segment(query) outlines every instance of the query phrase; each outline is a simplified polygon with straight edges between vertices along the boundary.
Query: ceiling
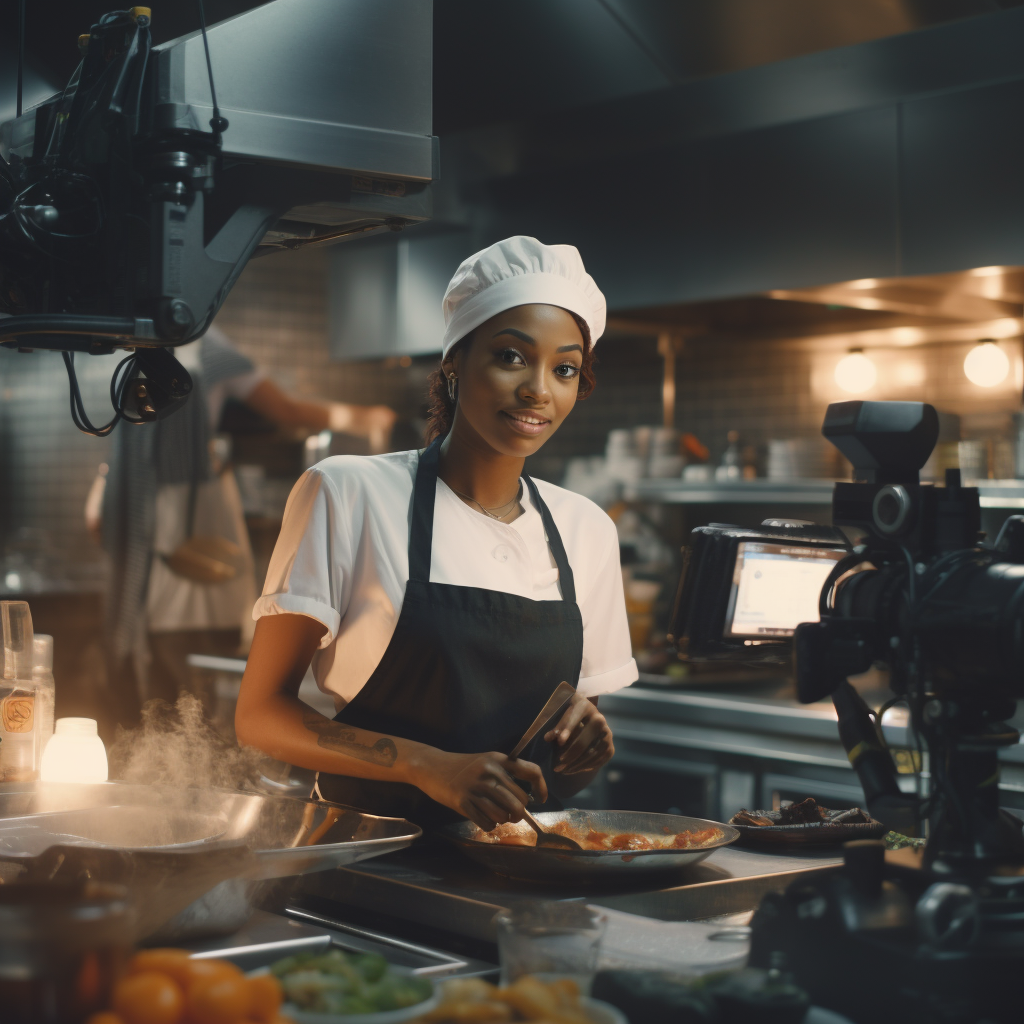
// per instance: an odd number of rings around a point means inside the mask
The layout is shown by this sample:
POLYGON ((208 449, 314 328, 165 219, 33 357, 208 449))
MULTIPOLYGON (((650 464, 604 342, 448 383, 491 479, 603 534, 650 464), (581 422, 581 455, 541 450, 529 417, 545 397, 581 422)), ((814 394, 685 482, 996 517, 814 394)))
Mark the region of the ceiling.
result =
MULTIPOLYGON (((434 0, 434 105, 436 134, 539 115, 675 86, 693 78, 727 72, 900 33, 1024 4, 1024 0, 674 0, 518 0, 513 4, 481 3, 477 0, 434 0)), ((26 42, 32 86, 59 88, 67 81, 78 61, 76 39, 102 14, 118 6, 110 0, 27 0, 26 42)), ((153 2, 153 35, 157 44, 199 28, 196 2, 185 0, 163 3, 153 2)), ((0 4, 0 108, 6 108, 14 87, 17 4, 0 4)), ((261 0, 204 0, 207 20, 210 24, 260 5, 261 0)))
POLYGON ((513 4, 481 3, 477 0, 435 0, 435 131, 439 134, 509 120, 526 120, 555 111, 670 87, 695 78, 723 73, 924 28, 960 18, 982 15, 1021 4, 1022 0, 696 0, 518 0, 513 4))

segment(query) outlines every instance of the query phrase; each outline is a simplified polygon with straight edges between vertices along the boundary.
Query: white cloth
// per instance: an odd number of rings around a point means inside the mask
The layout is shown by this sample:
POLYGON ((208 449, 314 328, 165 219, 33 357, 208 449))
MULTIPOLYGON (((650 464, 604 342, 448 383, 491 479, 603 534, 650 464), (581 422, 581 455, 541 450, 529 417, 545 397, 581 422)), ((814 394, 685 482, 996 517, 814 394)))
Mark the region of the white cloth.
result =
MULTIPOLYGON (((194 530, 195 534, 222 537, 237 544, 242 550, 243 570, 231 581, 214 584, 196 582, 173 573, 159 556, 172 553, 186 538, 190 484, 186 483, 161 485, 156 494, 153 550, 146 602, 147 629, 152 632, 246 627, 246 611, 252 606, 256 593, 253 559, 238 488, 233 473, 227 472, 200 483, 197 488, 194 530)), ((244 401, 265 377, 264 371, 256 369, 208 386, 204 391, 211 432, 216 429, 224 404, 228 398, 244 401)), ((177 358, 191 373, 199 372, 201 339, 176 351, 177 358)), ((227 339, 218 332, 218 340, 226 345, 227 339)))
POLYGON ((529 236, 513 236, 475 253, 459 266, 448 287, 443 300, 445 332, 442 344, 443 355, 447 355, 452 346, 493 316, 516 306, 535 303, 557 306, 577 314, 589 325, 591 348, 604 333, 606 322, 606 299, 585 269, 578 250, 572 245, 546 245, 529 236))
POLYGON ((172 553, 186 538, 187 517, 190 484, 161 485, 157 493, 154 542, 147 597, 147 629, 152 632, 187 630, 244 628, 246 615, 256 596, 253 559, 240 498, 234 474, 227 471, 197 486, 194 531, 196 535, 221 537, 238 545, 242 553, 242 569, 233 580, 221 583, 200 583, 173 573, 159 556, 172 553))
MULTIPOLYGON (((271 560, 263 596, 256 602, 252 618, 281 613, 305 614, 321 622, 325 631, 312 666, 319 688, 334 695, 339 710, 355 697, 382 659, 397 623, 407 583, 410 506, 419 453, 412 451, 372 457, 338 456, 321 462, 301 477, 289 498, 280 535, 271 560)), ((589 697, 611 692, 636 681, 637 669, 631 653, 615 525, 592 501, 539 479, 536 484, 559 530, 573 574, 585 632, 579 692, 589 697)), ((535 600, 560 600, 558 577, 540 518, 524 485, 524 514, 508 525, 475 512, 438 479, 436 491, 430 581, 500 591, 535 600)))

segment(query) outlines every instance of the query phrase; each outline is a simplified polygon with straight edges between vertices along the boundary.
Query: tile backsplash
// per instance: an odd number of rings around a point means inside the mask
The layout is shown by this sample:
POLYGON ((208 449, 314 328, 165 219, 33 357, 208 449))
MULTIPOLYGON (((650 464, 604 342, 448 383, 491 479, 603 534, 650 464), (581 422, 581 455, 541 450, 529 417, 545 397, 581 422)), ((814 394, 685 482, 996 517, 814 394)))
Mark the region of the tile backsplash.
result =
MULTIPOLYGON (((105 459, 109 442, 78 433, 68 415, 68 384, 59 355, 39 352, 28 354, 0 349, 0 549, 44 547, 55 564, 87 570, 102 564, 102 555, 85 533, 81 510, 97 465, 105 459)), ((326 252, 313 250, 254 259, 246 268, 219 315, 217 324, 285 389, 299 397, 391 405, 413 424, 422 425, 426 379, 437 360, 428 358, 352 363, 332 362, 327 345, 326 252)), ((762 452, 770 438, 818 438, 826 403, 852 397, 839 391, 833 380, 834 366, 845 353, 791 341, 744 343, 711 338, 689 339, 677 361, 676 426, 697 435, 718 458, 732 429, 762 452)), ((661 421, 662 362, 654 338, 617 334, 601 339, 597 349, 597 388, 529 466, 537 475, 558 481, 570 456, 602 453, 609 428, 657 423, 661 421)), ((1002 343, 1011 359, 1011 376, 998 388, 982 389, 967 381, 961 365, 970 346, 956 344, 869 353, 880 371, 875 390, 859 397, 927 400, 960 417, 965 437, 986 437, 1005 433, 1020 405, 1022 366, 1019 341, 1002 343)), ((96 422, 108 417, 107 383, 118 357, 78 356, 77 363, 85 404, 96 422)))

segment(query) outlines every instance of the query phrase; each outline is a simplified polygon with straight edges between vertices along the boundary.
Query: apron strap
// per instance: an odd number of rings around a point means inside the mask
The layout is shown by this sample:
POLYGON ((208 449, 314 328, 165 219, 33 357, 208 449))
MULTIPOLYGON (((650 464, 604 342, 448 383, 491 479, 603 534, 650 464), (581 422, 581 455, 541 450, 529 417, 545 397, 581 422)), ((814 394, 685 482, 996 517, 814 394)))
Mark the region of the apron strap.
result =
POLYGON ((441 439, 437 438, 420 456, 415 479, 409 545, 409 579, 429 583, 432 548, 432 537, 439 457, 441 439))
POLYGON ((541 516, 547 537, 549 546, 559 572, 559 582, 564 602, 576 603, 576 597, 573 572, 569 564, 561 537, 548 508, 540 496, 535 483, 529 475, 524 474, 524 478, 530 491, 531 499, 541 516))
MULTIPOLYGON (((409 579, 429 583, 432 549, 432 538, 437 475, 441 438, 432 443, 420 456, 414 487, 409 547, 409 579)), ((561 537, 548 508, 540 496, 536 485, 530 476, 523 474, 533 503, 540 513, 550 549, 556 564, 563 601, 576 604, 574 576, 568 561, 561 537)))

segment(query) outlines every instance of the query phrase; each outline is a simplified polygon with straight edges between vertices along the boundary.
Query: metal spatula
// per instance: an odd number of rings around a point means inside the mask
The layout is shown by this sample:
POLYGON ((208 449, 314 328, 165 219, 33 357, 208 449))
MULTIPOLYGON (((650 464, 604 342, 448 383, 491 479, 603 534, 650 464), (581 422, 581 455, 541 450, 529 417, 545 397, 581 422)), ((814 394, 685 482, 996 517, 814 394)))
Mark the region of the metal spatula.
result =
POLYGON ((574 840, 565 836, 545 831, 541 825, 529 811, 524 809, 523 815, 528 824, 535 830, 537 838, 536 843, 537 847, 555 848, 575 852, 582 852, 583 848, 574 840))
MULTIPOLYGON (((562 709, 575 693, 575 689, 568 683, 563 681, 556 688, 532 724, 510 754, 511 759, 516 759, 549 720, 562 709)), ((537 846, 575 851, 582 851, 582 847, 572 839, 545 831, 540 824, 529 811, 524 809, 524 818, 537 833, 537 846)))
POLYGON ((538 715, 508 756, 512 759, 516 759, 546 723, 565 706, 575 693, 575 688, 563 680, 556 688, 538 715))

